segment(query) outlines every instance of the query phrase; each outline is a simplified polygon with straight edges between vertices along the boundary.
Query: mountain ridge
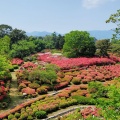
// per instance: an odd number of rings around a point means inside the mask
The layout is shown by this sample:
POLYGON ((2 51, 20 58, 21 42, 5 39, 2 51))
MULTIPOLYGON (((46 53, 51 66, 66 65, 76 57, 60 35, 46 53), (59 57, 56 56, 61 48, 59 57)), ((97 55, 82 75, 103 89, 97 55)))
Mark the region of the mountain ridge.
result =
MULTIPOLYGON (((112 34, 115 33, 111 30, 93 30, 89 31, 86 32, 89 32, 91 36, 96 38, 97 40, 104 39, 111 39, 112 38, 112 34)), ((34 31, 32 32, 27 32, 26 34, 29 36, 36 36, 37 37, 42 36, 43 37, 47 35, 51 35, 52 33, 51 32, 43 31, 42 32, 38 31, 34 31)), ((56 32, 57 35, 61 33, 58 33, 56 32)), ((65 34, 60 34, 63 35, 65 34)))

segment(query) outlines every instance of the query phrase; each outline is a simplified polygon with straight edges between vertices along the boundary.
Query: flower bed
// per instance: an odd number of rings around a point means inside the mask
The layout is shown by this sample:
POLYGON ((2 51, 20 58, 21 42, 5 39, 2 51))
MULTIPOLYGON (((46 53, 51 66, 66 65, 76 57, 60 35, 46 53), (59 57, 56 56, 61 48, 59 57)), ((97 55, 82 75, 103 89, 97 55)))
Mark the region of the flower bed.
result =
POLYGON ((56 65, 60 67, 62 69, 67 69, 79 67, 89 66, 96 65, 104 65, 113 64, 117 63, 115 61, 108 58, 87 58, 83 57, 79 58, 70 58, 70 59, 59 56, 55 56, 50 54, 50 53, 46 54, 39 54, 38 59, 38 60, 51 63, 56 65))
POLYGON ((45 96, 40 96, 32 100, 30 100, 15 107, 16 108, 11 109, 4 113, 0 113, 0 119, 2 119, 10 115, 11 114, 17 113, 17 112, 23 108, 28 106, 37 101, 45 98, 45 96))
POLYGON ((86 84, 92 81, 98 81, 103 82, 114 79, 115 78, 116 78, 120 77, 120 65, 118 64, 114 65, 100 66, 91 66, 86 69, 82 69, 78 71, 66 72, 61 71, 61 74, 59 71, 58 80, 59 82, 66 81, 68 81, 68 77, 69 78, 69 82, 71 82, 76 85, 79 84, 86 84))
POLYGON ((75 99, 71 98, 66 98, 68 99, 62 98, 61 99, 56 97, 48 96, 49 97, 40 97, 33 100, 27 101, 29 102, 26 102, 17 106, 13 109, 12 109, 5 113, 0 114, 0 119, 6 118, 8 119, 12 117, 12 118, 21 119, 29 119, 27 118, 31 116, 34 119, 36 119, 37 115, 36 117, 36 112, 41 111, 46 111, 47 113, 55 111, 59 109, 67 107, 73 105, 77 104, 77 101, 75 99), (43 100, 41 100, 42 98, 43 100), (45 99, 43 99, 44 98, 45 98, 45 99))

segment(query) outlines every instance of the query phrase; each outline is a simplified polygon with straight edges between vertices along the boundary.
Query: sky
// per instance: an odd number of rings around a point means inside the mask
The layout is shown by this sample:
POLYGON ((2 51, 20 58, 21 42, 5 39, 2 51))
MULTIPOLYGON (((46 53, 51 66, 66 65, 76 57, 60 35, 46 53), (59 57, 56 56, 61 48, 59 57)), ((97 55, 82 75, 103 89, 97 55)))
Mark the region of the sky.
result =
POLYGON ((63 33, 61 34, 67 33, 73 30, 83 30, 87 31, 94 30, 110 30, 114 28, 116 24, 111 23, 107 24, 105 22, 110 16, 111 14, 116 13, 117 10, 120 9, 120 0, 0 0, 0 24, 6 24, 11 26, 15 28, 21 29, 27 32, 40 31, 54 32, 63 33))

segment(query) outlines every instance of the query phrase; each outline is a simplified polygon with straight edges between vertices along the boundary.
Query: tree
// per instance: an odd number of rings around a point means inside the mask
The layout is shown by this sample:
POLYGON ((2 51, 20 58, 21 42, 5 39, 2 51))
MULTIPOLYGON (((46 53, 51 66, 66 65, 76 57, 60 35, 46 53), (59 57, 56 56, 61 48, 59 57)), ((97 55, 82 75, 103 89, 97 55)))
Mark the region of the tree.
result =
POLYGON ((65 41, 64 38, 65 37, 59 34, 57 37, 56 43, 55 46, 56 49, 62 49, 65 41))
POLYGON ((9 73, 8 69, 11 67, 10 63, 5 56, 0 55, 0 79, 3 79, 5 76, 8 77, 5 75, 9 73))
POLYGON ((4 37, 6 35, 10 35, 11 31, 12 31, 12 27, 8 25, 4 24, 1 24, 0 27, 0 38, 4 37))
POLYGON ((96 53, 97 55, 104 56, 108 56, 108 53, 107 52, 110 45, 109 39, 103 39, 105 40, 100 40, 96 41, 95 45, 97 50, 96 53))
POLYGON ((45 48, 50 49, 54 48, 53 43, 52 36, 50 35, 46 35, 43 39, 45 43, 45 48))
POLYGON ((35 53, 35 47, 36 47, 34 43, 33 42, 33 41, 22 40, 17 43, 12 45, 12 49, 10 53, 11 57, 15 57, 22 58, 27 56, 33 53, 35 53))
POLYGON ((93 56, 95 52, 95 45, 94 38, 89 36, 91 35, 87 32, 85 31, 71 31, 71 32, 65 35, 65 42, 63 47, 63 51, 66 56, 71 57, 87 56, 93 56))
POLYGON ((110 23, 111 22, 116 24, 116 28, 114 29, 115 33, 114 35, 113 33, 113 39, 112 37, 113 40, 118 39, 120 39, 120 9, 118 10, 117 11, 115 14, 111 14, 111 15, 107 21, 106 19, 106 23, 110 23))
POLYGON ((38 52, 43 51, 41 50, 45 49, 45 42, 44 41, 40 39, 37 39, 32 42, 34 43, 36 47, 35 46, 35 51, 38 52))
POLYGON ((115 40, 117 41, 112 41, 110 45, 110 52, 117 55, 120 55, 120 40, 115 40))
POLYGON ((23 40, 27 38, 27 36, 25 31, 21 30, 15 28, 10 34, 11 42, 11 44, 17 43, 19 40, 23 40))
POLYGON ((10 38, 8 36, 4 36, 4 37, 0 39, 0 55, 3 55, 8 56, 10 49, 10 38))

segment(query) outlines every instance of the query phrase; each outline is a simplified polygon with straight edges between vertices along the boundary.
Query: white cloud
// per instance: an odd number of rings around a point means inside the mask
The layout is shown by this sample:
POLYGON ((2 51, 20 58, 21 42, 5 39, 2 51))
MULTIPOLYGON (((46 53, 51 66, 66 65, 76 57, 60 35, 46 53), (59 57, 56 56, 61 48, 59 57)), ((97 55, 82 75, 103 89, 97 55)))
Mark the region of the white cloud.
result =
POLYGON ((84 7, 88 9, 94 8, 99 6, 108 2, 114 2, 116 0, 83 0, 83 5, 82 3, 83 7, 84 7))

